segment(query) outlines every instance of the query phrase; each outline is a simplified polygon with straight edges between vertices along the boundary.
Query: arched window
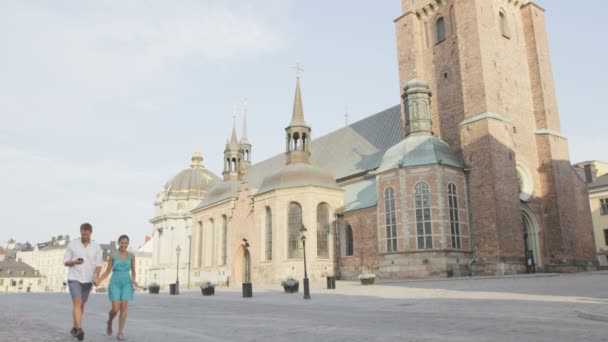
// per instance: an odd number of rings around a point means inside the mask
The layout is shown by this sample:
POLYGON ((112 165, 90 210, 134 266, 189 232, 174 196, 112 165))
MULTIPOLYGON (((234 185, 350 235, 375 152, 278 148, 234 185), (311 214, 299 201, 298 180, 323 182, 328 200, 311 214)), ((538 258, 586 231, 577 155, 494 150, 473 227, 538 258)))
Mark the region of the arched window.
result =
POLYGON ((205 267, 209 267, 213 265, 213 244, 214 238, 213 240, 214 230, 214 220, 210 219, 208 222, 204 232, 205 237, 204 238, 204 263, 205 267))
POLYGON ((344 256, 352 256, 354 255, 353 234, 352 228, 349 223, 346 223, 344 230, 343 247, 344 245, 344 256))
POLYGON ((301 248, 300 231, 302 224, 302 207, 297 203, 293 202, 289 204, 288 215, 288 258, 293 259, 302 258, 303 254, 303 249, 301 248))
POLYGON ((196 265, 201 268, 203 264, 203 255, 204 235, 203 222, 199 221, 198 226, 198 240, 197 261, 196 265))
POLYGON ((415 185, 415 196, 414 194, 416 213, 416 228, 418 249, 432 249, 433 246, 431 215, 431 198, 428 184, 424 182, 420 182, 415 185))
POLYGON ((298 132, 297 132, 293 134, 293 151, 298 151, 299 147, 298 147, 300 136, 298 132))
POLYGON ((445 19, 442 17, 441 17, 437 19, 436 24, 436 42, 439 43, 445 40, 445 19))
POLYGON ((386 252, 393 252, 397 251, 397 239, 396 216, 396 212, 395 193, 393 187, 388 187, 385 191, 385 217, 386 239, 386 252))
POLYGON ((227 218, 224 214, 222 217, 221 244, 222 242, 221 248, 220 261, 220 265, 226 265, 227 261, 227 218))
POLYGON ((329 206, 324 203, 318 205, 317 210, 317 256, 320 258, 329 258, 329 235, 330 231, 329 212, 329 206))
POLYGON ((306 133, 303 133, 302 136, 302 151, 306 151, 307 147, 307 138, 308 138, 306 133))
POLYGON ((272 260, 272 212, 270 208, 271 207, 266 207, 265 228, 265 260, 270 261, 272 260))
POLYGON ((451 236, 452 248, 458 249, 462 248, 460 230, 457 193, 455 184, 451 183, 448 186, 448 194, 449 214, 450 220, 451 236))
POLYGON ((508 20, 504 11, 502 9, 499 13, 499 22, 501 33, 503 36, 508 38, 510 37, 509 30, 508 20))

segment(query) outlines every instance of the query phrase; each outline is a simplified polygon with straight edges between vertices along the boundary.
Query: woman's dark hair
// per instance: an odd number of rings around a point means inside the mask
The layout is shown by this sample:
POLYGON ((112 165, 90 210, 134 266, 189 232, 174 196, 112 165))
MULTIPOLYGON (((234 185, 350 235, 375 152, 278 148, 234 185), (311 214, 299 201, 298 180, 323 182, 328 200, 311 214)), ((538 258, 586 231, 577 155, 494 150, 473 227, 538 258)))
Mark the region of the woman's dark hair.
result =
POLYGON ((130 240, 128 236, 123 234, 124 235, 122 235, 118 238, 118 242, 119 244, 122 239, 127 239, 128 243, 130 240))

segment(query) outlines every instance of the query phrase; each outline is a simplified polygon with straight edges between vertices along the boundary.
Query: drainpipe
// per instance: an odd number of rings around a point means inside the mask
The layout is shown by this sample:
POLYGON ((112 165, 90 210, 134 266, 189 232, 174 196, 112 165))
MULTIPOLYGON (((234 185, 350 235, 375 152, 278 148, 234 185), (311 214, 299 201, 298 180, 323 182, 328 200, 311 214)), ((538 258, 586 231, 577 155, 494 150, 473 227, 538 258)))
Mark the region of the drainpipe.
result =
POLYGON ((471 242, 472 257, 468 264, 469 276, 473 276, 473 272, 472 265, 476 263, 476 253, 474 239, 473 228, 472 211, 470 191, 470 187, 469 178, 471 169, 466 168, 464 169, 465 179, 465 185, 467 200, 467 213, 469 222, 470 244, 471 242))

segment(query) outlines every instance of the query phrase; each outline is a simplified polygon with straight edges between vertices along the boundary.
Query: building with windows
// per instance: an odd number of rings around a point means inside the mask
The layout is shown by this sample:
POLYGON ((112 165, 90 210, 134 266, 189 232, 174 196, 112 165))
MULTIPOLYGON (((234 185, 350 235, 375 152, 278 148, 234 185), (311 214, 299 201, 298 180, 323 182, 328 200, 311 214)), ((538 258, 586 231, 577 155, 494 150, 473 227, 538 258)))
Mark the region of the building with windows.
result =
POLYGON ((594 230, 597 254, 600 265, 604 266, 608 266, 608 163, 596 161, 589 161, 575 164, 574 166, 581 177, 586 183, 589 191, 589 199, 594 230))
POLYGON ((68 270, 64 263, 64 256, 65 250, 70 240, 68 235, 61 235, 54 237, 49 241, 37 244, 30 250, 17 252, 16 256, 16 260, 24 263, 39 271, 41 275, 46 278, 45 285, 45 290, 48 291, 58 292, 66 289, 68 270))
MULTIPOLYGON (((191 229, 174 240, 183 246, 188 235, 188 251, 192 282, 240 283, 245 281, 276 283, 287 277, 303 277, 303 234, 310 280, 318 282, 331 275, 354 280, 361 272, 372 272, 381 278, 446 277, 473 274, 511 274, 540 271, 553 272, 588 270, 596 267, 592 224, 585 185, 570 164, 567 139, 561 132, 544 21, 544 10, 531 1, 477 0, 402 0, 402 14, 395 20, 401 95, 401 104, 313 140, 312 129, 305 120, 300 79, 298 74, 292 117, 283 133, 284 153, 258 163, 251 163, 252 143, 247 140, 246 116, 241 140, 237 137, 235 123, 224 151, 223 180, 209 187, 202 199, 191 211, 191 229)), ((156 255, 159 262, 174 263, 175 242, 163 242, 171 247, 156 255)))
POLYGON ((23 262, 15 261, 0 261, 0 292, 43 292, 46 288, 46 278, 40 274, 41 273, 23 262))
POLYGON ((212 186, 219 182, 219 177, 204 167, 202 155, 198 151, 193 155, 191 165, 180 172, 166 183, 157 195, 154 203, 155 209, 154 217, 149 222, 153 224, 153 235, 150 242, 153 246, 152 254, 150 262, 147 283, 142 283, 143 279, 139 280, 140 285, 146 286, 154 282, 164 287, 175 282, 177 277, 181 278, 183 284, 188 278, 190 268, 191 240, 192 233, 191 229, 192 223, 191 210, 200 203, 212 186), (177 254, 178 246, 181 256, 179 263, 177 254))

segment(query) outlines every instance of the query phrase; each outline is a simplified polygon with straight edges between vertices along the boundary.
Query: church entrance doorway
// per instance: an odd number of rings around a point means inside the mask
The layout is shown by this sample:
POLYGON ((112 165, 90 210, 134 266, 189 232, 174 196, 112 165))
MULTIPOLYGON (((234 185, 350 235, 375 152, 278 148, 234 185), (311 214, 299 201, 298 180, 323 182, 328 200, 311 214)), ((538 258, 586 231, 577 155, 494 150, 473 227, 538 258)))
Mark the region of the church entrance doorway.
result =
POLYGON ((233 275, 235 279, 234 280, 235 283, 251 283, 251 258, 249 250, 244 246, 240 246, 237 252, 235 260, 235 266, 233 275))
POLYGON ((536 273, 539 269, 540 262, 539 243, 539 229, 534 216, 529 209, 525 208, 522 211, 522 220, 524 239, 526 269, 528 273, 536 273))

